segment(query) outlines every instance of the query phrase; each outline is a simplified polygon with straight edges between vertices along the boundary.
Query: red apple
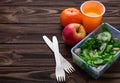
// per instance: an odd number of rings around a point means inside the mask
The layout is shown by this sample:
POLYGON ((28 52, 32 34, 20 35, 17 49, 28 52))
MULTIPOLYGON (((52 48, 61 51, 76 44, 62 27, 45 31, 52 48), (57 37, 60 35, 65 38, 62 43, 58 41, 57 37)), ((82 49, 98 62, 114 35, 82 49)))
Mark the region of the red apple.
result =
POLYGON ((75 23, 70 23, 72 24, 68 24, 63 30, 62 35, 63 40, 67 45, 72 46, 73 46, 83 39, 86 35, 86 32, 84 28, 81 24, 75 23))

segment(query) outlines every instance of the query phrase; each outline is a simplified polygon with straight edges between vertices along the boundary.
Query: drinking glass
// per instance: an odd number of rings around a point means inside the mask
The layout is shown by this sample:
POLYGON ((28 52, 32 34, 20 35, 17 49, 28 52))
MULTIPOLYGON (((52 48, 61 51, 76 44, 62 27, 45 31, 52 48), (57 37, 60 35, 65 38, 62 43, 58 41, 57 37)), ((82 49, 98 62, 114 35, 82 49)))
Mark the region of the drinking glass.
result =
POLYGON ((99 26, 101 22, 103 15, 105 12, 105 8, 103 4, 98 1, 87 1, 83 3, 80 8, 81 12, 83 15, 83 22, 82 22, 85 29, 87 33, 90 33, 91 32, 99 26))

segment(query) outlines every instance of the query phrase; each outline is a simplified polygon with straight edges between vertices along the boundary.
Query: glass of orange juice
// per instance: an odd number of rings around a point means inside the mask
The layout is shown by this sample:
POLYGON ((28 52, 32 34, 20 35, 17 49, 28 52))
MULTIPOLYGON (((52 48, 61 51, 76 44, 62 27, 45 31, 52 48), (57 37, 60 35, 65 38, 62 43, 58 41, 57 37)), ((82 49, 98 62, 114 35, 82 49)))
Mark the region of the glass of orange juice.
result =
POLYGON ((83 3, 80 8, 81 12, 83 15, 83 22, 82 22, 85 29, 87 33, 90 33, 91 32, 100 25, 103 15, 105 12, 105 8, 103 4, 98 1, 87 1, 83 3))

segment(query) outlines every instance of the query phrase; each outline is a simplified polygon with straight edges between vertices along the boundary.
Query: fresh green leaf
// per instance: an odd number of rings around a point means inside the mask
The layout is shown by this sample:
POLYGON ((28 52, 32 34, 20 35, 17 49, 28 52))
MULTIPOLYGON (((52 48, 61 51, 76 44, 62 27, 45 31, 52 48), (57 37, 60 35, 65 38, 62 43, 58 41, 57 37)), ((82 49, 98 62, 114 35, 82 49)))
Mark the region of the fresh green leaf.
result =
POLYGON ((94 64, 99 65, 97 64, 102 64, 104 62, 103 59, 96 59, 98 60, 94 61, 94 64))
POLYGON ((107 63, 109 63, 113 61, 114 61, 115 57, 114 55, 119 51, 117 51, 112 48, 117 47, 115 48, 120 48, 120 40, 119 42, 114 40, 114 37, 113 39, 112 35, 109 30, 107 25, 105 23, 102 27, 102 32, 94 36, 93 36, 87 40, 80 46, 81 52, 79 55, 79 57, 80 57, 85 61, 86 61, 87 64, 93 67, 97 67, 103 65, 107 63), (104 41, 103 37, 104 37, 108 38, 104 41), (104 46, 104 48, 101 47, 104 46))
POLYGON ((106 32, 104 31, 110 32, 106 23, 104 23, 102 27, 102 32, 106 32))

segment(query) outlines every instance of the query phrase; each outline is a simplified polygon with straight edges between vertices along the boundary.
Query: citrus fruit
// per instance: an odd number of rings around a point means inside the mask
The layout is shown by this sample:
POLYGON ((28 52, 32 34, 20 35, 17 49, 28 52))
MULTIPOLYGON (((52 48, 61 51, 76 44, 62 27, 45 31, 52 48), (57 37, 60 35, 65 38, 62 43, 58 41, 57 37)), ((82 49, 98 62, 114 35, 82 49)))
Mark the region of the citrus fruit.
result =
POLYGON ((82 15, 80 11, 81 10, 79 10, 76 8, 68 8, 66 9, 65 9, 61 12, 60 17, 60 22, 62 26, 65 26, 71 23, 81 23, 82 21, 82 15))

